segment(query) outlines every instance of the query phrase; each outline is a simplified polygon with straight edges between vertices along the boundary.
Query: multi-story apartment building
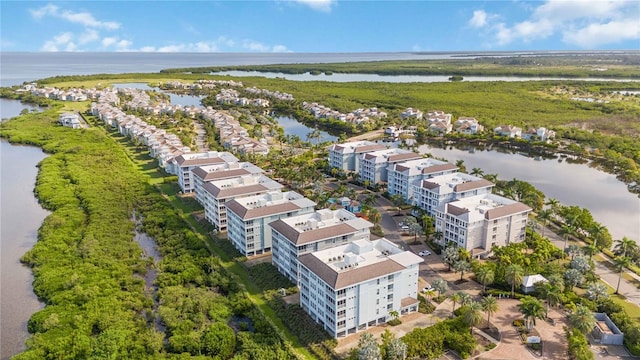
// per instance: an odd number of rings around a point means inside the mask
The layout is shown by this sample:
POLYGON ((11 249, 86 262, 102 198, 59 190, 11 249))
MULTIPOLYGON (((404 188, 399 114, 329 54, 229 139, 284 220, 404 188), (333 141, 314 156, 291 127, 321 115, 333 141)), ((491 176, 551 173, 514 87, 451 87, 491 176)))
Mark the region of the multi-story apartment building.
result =
POLYGON ((238 159, 229 152, 223 152, 211 151, 213 152, 197 153, 189 153, 183 154, 174 158, 175 167, 177 171, 179 185, 183 193, 189 193, 194 191, 192 170, 198 167, 223 163, 238 162, 238 159))
POLYGON ((234 199, 262 194, 283 188, 283 185, 262 174, 252 174, 249 175, 204 183, 202 187, 204 191, 204 198, 205 218, 216 227, 218 231, 227 231, 227 214, 226 203, 234 199))
POLYGON ((298 193, 292 191, 288 192, 272 191, 265 194, 235 199, 226 203, 227 212, 228 238, 235 247, 245 256, 250 256, 270 252, 272 247, 272 236, 271 229, 268 224, 281 218, 286 218, 313 212, 316 203, 298 193))
POLYGON ((358 172, 358 167, 359 163, 358 158, 361 154, 374 151, 386 149, 384 145, 375 143, 370 141, 359 141, 355 142, 351 142, 340 144, 334 144, 329 147, 329 166, 341 169, 345 171, 351 171, 358 172))
POLYGON ((300 256, 300 306, 333 337, 342 337, 386 322, 392 318, 391 312, 396 311, 399 315, 417 311, 419 302, 417 298, 419 264, 424 260, 411 252, 402 250, 388 240, 383 238, 374 241, 360 240, 332 248, 300 256))
POLYGON ((299 268, 298 257, 301 255, 341 245, 350 242, 363 239, 369 240, 370 230, 373 224, 361 218, 356 217, 353 213, 343 209, 336 210, 322 209, 313 213, 287 218, 282 218, 270 223, 272 238, 272 263, 284 275, 297 284, 299 268))
POLYGON ((435 207, 454 200, 472 196, 491 193, 494 184, 488 180, 465 173, 456 172, 433 177, 420 181, 414 188, 414 192, 413 203, 422 209, 427 211, 428 214, 433 215, 435 207))
POLYGON ((386 182, 388 180, 387 171, 388 167, 396 163, 420 159, 421 155, 411 151, 397 148, 391 148, 362 154, 359 158, 359 168, 358 170, 360 182, 368 181, 372 185, 382 182, 386 182))
POLYGON ((457 171, 458 167, 447 162, 430 158, 420 159, 396 163, 388 167, 388 183, 387 190, 390 195, 400 195, 406 200, 412 200, 414 187, 422 180, 437 176, 453 173, 457 171))
POLYGON ((229 163, 223 163, 212 165, 198 167, 192 170, 193 186, 196 199, 203 206, 205 197, 203 186, 204 183, 214 181, 240 177, 245 175, 256 174, 260 174, 264 173, 264 170, 253 164, 248 162, 233 162, 229 163))
POLYGON ((440 244, 445 245, 452 243, 469 251, 475 257, 485 256, 490 254, 493 246, 504 246, 514 242, 525 241, 527 218, 532 209, 528 206, 522 203, 493 194, 483 194, 453 201, 439 206, 434 209, 435 217, 435 231, 442 231, 443 237, 440 244))

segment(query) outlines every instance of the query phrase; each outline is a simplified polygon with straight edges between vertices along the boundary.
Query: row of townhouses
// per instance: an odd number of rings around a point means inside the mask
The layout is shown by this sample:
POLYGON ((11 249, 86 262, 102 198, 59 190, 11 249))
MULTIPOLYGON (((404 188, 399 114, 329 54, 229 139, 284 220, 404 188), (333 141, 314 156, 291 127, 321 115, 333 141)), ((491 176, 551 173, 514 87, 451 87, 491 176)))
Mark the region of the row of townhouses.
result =
MULTIPOLYGON (((418 271, 422 258, 410 252, 401 250, 398 246, 383 238, 372 241, 369 236, 373 224, 344 209, 333 210, 327 209, 315 210, 316 203, 293 191, 283 191, 283 186, 265 175, 263 170, 251 163, 241 162, 229 152, 191 153, 189 149, 181 146, 178 139, 113 106, 118 97, 113 95, 117 90, 109 89, 91 107, 92 112, 110 126, 117 127, 121 133, 149 145, 151 154, 164 154, 161 150, 152 147, 159 139, 176 149, 171 159, 163 163, 170 172, 178 175, 179 184, 183 193, 193 193, 205 209, 205 217, 221 231, 227 231, 229 240, 241 253, 248 256, 271 252, 274 266, 300 287, 301 307, 332 336, 341 337, 387 322, 395 312, 402 314, 418 311, 418 271)), ((139 102, 142 96, 130 102, 139 102)))
POLYGON ((329 166, 350 172, 357 172, 361 181, 367 181, 371 184, 386 183, 389 195, 399 195, 407 202, 418 207, 434 218, 435 229, 443 234, 442 245, 454 243, 478 257, 489 255, 493 246, 503 245, 524 240, 527 220, 531 208, 521 203, 492 194, 494 184, 488 180, 468 174, 459 172, 456 166, 443 161, 429 158, 423 158, 418 154, 403 149, 387 149, 383 146, 369 141, 361 141, 333 145, 329 147, 329 166))
POLYGON ((316 118, 323 119, 328 119, 330 118, 345 122, 357 124, 367 122, 372 118, 387 118, 387 113, 381 111, 376 108, 372 108, 364 109, 360 108, 346 114, 314 102, 311 103, 307 102, 302 102, 302 108, 308 111, 316 118))

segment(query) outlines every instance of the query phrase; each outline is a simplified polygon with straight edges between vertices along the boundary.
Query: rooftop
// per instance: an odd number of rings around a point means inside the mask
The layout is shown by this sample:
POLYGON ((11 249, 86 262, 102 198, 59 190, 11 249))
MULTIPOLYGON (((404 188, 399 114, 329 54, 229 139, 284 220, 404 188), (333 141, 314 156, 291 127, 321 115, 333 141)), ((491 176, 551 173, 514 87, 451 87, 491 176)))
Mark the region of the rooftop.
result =
POLYGON ((458 169, 458 167, 454 165, 441 160, 437 160, 432 158, 423 158, 421 159, 411 160, 390 165, 389 169, 398 172, 407 172, 408 176, 412 176, 416 175, 442 171, 458 169))
POLYGON ((299 245, 319 241, 325 239, 353 234, 361 230, 373 227, 372 223, 356 216, 352 213, 344 209, 333 210, 327 209, 321 209, 316 212, 274 221, 269 225, 275 230, 281 234, 294 244, 299 245))
POLYGON ((235 199, 225 204, 228 210, 233 212, 245 220, 260 218, 272 215, 290 212, 305 208, 314 207, 316 203, 298 193, 292 191, 286 192, 276 191, 272 191, 264 194, 235 199))
POLYGON ((379 150, 370 152, 363 155, 363 159, 377 163, 382 163, 387 162, 391 163, 395 162, 413 160, 417 159, 421 159, 421 155, 411 151, 403 149, 395 148, 391 148, 389 149, 379 150))
POLYGON ((206 165, 227 162, 238 162, 238 160, 235 156, 228 152, 224 152, 210 151, 211 152, 195 153, 184 154, 174 158, 177 165, 181 167, 190 166, 206 165))
POLYGON ((439 194, 447 194, 467 191, 475 189, 495 186, 492 182, 479 177, 464 173, 457 172, 454 173, 436 176, 422 181, 420 187, 428 189, 439 194))
POLYGON ((403 270, 407 267, 423 262, 422 258, 408 251, 404 251, 385 238, 372 241, 366 240, 359 240, 343 245, 303 255, 299 258, 300 262, 336 290, 373 279, 389 275, 403 270))
POLYGON ((251 174, 239 177, 214 181, 204 183, 203 189, 218 199, 222 199, 232 197, 262 193, 283 188, 283 185, 262 174, 251 174))
POLYGON ((440 211, 446 210, 447 213, 457 216, 468 223, 496 219, 517 214, 531 211, 530 207, 522 203, 507 198, 492 194, 483 194, 456 200, 442 205, 437 208, 440 211))
POLYGON ((253 164, 248 162, 225 162, 212 165, 203 166, 196 168, 192 171, 193 174, 201 178, 205 181, 211 181, 239 177, 243 175, 264 173, 264 170, 253 164))
POLYGON ((359 153, 379 150, 386 149, 384 145, 369 141, 356 141, 354 142, 349 142, 341 144, 334 144, 329 147, 330 150, 339 152, 344 153, 359 153))

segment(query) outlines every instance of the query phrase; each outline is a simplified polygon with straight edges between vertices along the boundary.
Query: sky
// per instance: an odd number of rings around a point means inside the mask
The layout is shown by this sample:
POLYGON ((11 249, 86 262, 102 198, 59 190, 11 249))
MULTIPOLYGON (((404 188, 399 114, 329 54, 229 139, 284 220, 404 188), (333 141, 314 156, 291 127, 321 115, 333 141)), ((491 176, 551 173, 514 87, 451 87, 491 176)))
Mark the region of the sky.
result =
POLYGON ((1 0, 0 5, 0 51, 120 51, 175 52, 389 52, 587 50, 640 50, 640 0, 555 0, 533 1, 510 0, 468 1, 397 1, 317 0, 205 1, 56 1, 46 2, 1 0))

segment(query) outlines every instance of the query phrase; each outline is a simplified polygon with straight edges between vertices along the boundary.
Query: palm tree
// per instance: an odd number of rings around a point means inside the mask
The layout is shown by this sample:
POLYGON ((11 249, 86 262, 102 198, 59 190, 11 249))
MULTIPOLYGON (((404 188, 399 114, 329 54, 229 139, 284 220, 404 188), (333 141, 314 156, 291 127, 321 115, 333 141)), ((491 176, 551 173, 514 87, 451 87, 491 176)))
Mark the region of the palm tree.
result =
POLYGON ((554 198, 549 198, 545 203, 545 205, 548 205, 553 215, 556 215, 560 205, 560 201, 554 198))
POLYGON ((414 235, 414 244, 418 242, 417 235, 422 232, 422 227, 416 222, 409 224, 409 233, 414 235))
POLYGON ((567 246, 564 252, 571 256, 571 260, 574 260, 577 254, 578 255, 579 255, 581 251, 581 248, 576 244, 572 244, 568 246, 567 246))
POLYGON ((616 255, 624 257, 628 257, 635 249, 638 246, 636 242, 626 237, 621 238, 623 239, 617 240, 615 241, 614 252, 616 255))
POLYGON ((465 260, 459 260, 454 263, 453 267, 455 272, 460 272, 461 276, 460 281, 462 281, 465 272, 471 270, 471 266, 469 262, 465 260))
POLYGON ((623 256, 619 256, 613 259, 616 270, 619 274, 619 278, 618 280, 616 289, 615 294, 619 294, 619 285, 620 287, 621 276, 625 268, 627 268, 631 263, 630 258, 623 256))
POLYGON ((594 222, 591 226, 589 230, 589 233, 595 246, 598 246, 598 244, 602 244, 603 240, 603 238, 607 232, 607 228, 604 226, 596 222, 594 222))
POLYGON ((593 283, 588 286, 585 296, 590 300, 597 302, 602 299, 605 299, 609 297, 608 290, 607 292, 607 288, 604 284, 598 283, 593 283))
POLYGON ((371 209, 369 213, 369 219, 372 223, 376 225, 380 223, 382 216, 378 210, 374 208, 375 209, 371 209))
POLYGON ((429 299, 429 300, 433 298, 436 293, 436 292, 435 288, 433 288, 423 292, 423 295, 429 299))
POLYGON ((484 173, 482 169, 477 167, 474 167, 470 173, 470 174, 475 176, 482 177, 484 173))
POLYGON ((463 322, 470 327, 470 331, 473 332, 473 327, 475 327, 481 323, 483 318, 482 313, 482 307, 480 303, 473 301, 467 306, 462 316, 463 322))
POLYGON ((547 209, 542 209, 544 210, 539 211, 537 217, 539 219, 542 221, 542 234, 543 238, 545 236, 545 232, 548 221, 551 220, 551 215, 552 215, 551 211, 547 209))
POLYGON ((583 254, 588 256, 590 261, 591 260, 592 260, 593 255, 597 254, 599 251, 598 246, 597 248, 596 243, 594 240, 592 243, 588 245, 583 247, 582 250, 583 254))
POLYGON ((466 166, 464 164, 464 160, 457 160, 456 162, 456 166, 460 169, 457 171, 464 173, 466 173, 466 166))
POLYGON ((438 293, 439 298, 443 294, 448 290, 448 286, 447 282, 443 279, 441 278, 437 278, 432 282, 432 286, 438 293))
POLYGON ((511 264, 506 268, 505 273, 505 279, 509 285, 510 284, 512 288, 511 292, 511 296, 514 297, 515 291, 515 286, 521 284, 523 279, 524 271, 520 265, 516 264, 511 264))
POLYGON ((573 313, 568 315, 569 322, 572 326, 580 331, 584 334, 588 334, 596 325, 596 320, 593 313, 588 307, 581 305, 577 305, 576 309, 573 313))
POLYGON ((567 246, 568 238, 570 235, 574 235, 575 233, 574 229, 571 227, 566 225, 562 225, 562 226, 558 233, 559 235, 563 236, 564 239, 563 252, 566 250, 567 246))
POLYGON ((486 180, 490 181, 491 182, 496 183, 497 181, 498 175, 496 174, 484 174, 482 177, 486 180))
POLYGON ((533 297, 527 296, 521 300, 521 304, 519 304, 520 311, 523 315, 525 319, 525 324, 528 333, 536 324, 536 319, 544 319, 546 316, 546 311, 541 301, 533 297))
POLYGON ((495 275, 493 271, 489 267, 485 265, 486 266, 481 266, 475 274, 477 279, 483 286, 483 293, 486 293, 486 286, 492 283, 493 283, 495 275))
POLYGON ((461 297, 462 292, 459 292, 452 294, 450 298, 453 304, 452 312, 452 316, 455 311, 456 304, 461 302, 462 298, 461 297))
POLYGON ((546 300, 547 304, 546 312, 547 316, 549 311, 551 307, 555 307, 560 301, 560 292, 558 288, 547 281, 540 281, 534 285, 539 297, 546 300))
POLYGON ((459 291, 460 298, 459 302, 461 306, 465 306, 471 304, 469 303, 473 302, 473 299, 471 295, 465 292, 461 291, 459 291))
POLYGON ((434 232, 433 236, 437 243, 438 242, 443 238, 443 232, 439 230, 438 230, 434 232))
POLYGON ((490 319, 491 315, 498 311, 498 304, 496 298, 495 298, 491 295, 489 295, 481 300, 481 303, 482 309, 487 315, 487 321, 489 328, 490 326, 490 319))

